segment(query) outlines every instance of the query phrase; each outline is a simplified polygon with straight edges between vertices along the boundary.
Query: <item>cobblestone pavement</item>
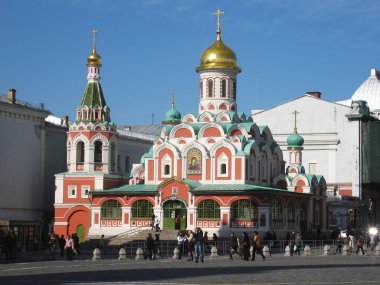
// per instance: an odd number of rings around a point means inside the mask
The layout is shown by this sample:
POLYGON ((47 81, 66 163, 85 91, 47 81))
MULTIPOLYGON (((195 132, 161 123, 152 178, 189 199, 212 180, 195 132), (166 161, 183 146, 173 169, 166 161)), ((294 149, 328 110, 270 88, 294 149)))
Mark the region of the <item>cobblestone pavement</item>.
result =
POLYGON ((196 263, 184 260, 162 259, 156 261, 144 260, 137 261, 133 260, 119 261, 112 259, 107 259, 96 261, 86 259, 70 261, 63 260, 13 263, 0 265, 0 284, 147 284, 278 284, 372 284, 380 284, 380 256, 359 256, 355 255, 343 256, 296 256, 286 257, 282 255, 273 255, 264 261, 258 256, 255 261, 244 261, 238 258, 230 260, 225 257, 219 257, 215 259, 206 258, 204 263, 196 263))

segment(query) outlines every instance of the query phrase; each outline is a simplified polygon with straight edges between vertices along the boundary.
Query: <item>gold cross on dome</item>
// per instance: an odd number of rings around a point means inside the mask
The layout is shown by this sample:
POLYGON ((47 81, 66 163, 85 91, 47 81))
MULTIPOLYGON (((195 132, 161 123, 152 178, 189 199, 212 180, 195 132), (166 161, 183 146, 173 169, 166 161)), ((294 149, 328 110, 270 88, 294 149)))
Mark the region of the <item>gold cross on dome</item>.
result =
POLYGON ((219 32, 220 29, 220 15, 223 14, 224 14, 224 12, 218 9, 217 11, 212 14, 217 15, 217 26, 219 32))
POLYGON ((93 35, 93 50, 97 49, 96 48, 96 33, 98 32, 95 28, 91 30, 91 32, 93 35))
POLYGON ((294 120, 294 133, 297 133, 297 114, 301 113, 296 110, 293 112, 291 113, 294 114, 295 119, 294 120))

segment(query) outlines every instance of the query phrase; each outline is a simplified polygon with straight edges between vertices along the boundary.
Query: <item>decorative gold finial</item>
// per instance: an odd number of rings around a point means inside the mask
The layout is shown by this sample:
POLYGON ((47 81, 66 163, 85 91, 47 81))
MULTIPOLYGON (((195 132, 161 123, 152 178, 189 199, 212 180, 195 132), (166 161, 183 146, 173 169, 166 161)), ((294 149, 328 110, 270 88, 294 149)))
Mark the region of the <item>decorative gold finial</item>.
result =
POLYGON ((91 30, 91 32, 93 35, 93 51, 97 50, 96 49, 96 33, 98 32, 95 28, 91 30))
POLYGON ((224 14, 224 12, 218 9, 217 11, 212 14, 217 15, 217 39, 220 40, 221 29, 220 28, 220 15, 223 14, 224 14))
POLYGON ((301 113, 296 110, 293 112, 291 113, 294 114, 295 119, 294 120, 294 133, 297 133, 297 114, 301 113))
POLYGON ((172 98, 172 107, 174 110, 174 99, 176 95, 176 93, 174 89, 171 94, 172 98))

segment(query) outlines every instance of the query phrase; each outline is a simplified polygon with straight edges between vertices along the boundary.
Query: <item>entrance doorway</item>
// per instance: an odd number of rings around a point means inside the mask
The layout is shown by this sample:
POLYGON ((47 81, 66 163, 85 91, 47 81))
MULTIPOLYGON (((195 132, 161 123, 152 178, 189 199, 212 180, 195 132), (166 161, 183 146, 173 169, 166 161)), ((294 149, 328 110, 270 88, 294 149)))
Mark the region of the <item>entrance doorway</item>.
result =
POLYGON ((166 202, 165 202, 163 207, 164 211, 164 216, 163 225, 164 229, 186 230, 187 224, 187 211, 186 207, 184 203, 178 200, 171 200, 166 202))
POLYGON ((79 239, 79 243, 84 243, 84 225, 80 224, 81 225, 78 225, 76 229, 76 233, 79 239))

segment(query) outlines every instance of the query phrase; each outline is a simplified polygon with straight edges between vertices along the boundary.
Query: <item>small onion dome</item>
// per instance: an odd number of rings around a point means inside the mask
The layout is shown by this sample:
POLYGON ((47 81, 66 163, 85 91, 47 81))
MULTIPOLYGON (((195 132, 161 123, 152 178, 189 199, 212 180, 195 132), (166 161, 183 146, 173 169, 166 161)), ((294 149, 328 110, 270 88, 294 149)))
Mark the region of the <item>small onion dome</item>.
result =
POLYGON ((228 69, 233 70, 239 73, 241 70, 237 63, 237 58, 233 50, 224 44, 221 38, 221 32, 220 29, 217 33, 217 40, 208 48, 203 52, 201 56, 200 65, 196 69, 197 72, 204 70, 211 69, 228 69))
POLYGON ((91 54, 89 55, 87 59, 88 63, 88 65, 92 65, 99 66, 101 65, 101 56, 98 54, 97 53, 95 49, 93 49, 91 54))
POLYGON ((302 149, 302 147, 304 143, 304 138, 301 136, 296 132, 295 132, 290 136, 289 136, 287 140, 288 148, 295 148, 302 149))
POLYGON ((174 104, 172 104, 172 108, 168 111, 165 113, 165 117, 163 121, 161 122, 164 124, 177 124, 181 123, 181 116, 180 112, 179 112, 174 108, 174 104))

